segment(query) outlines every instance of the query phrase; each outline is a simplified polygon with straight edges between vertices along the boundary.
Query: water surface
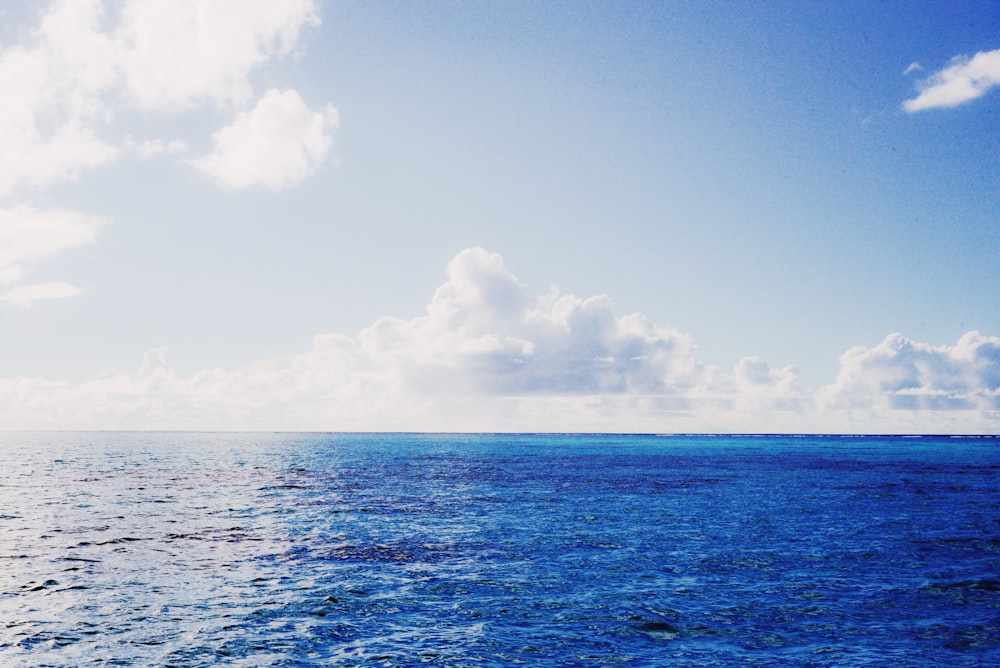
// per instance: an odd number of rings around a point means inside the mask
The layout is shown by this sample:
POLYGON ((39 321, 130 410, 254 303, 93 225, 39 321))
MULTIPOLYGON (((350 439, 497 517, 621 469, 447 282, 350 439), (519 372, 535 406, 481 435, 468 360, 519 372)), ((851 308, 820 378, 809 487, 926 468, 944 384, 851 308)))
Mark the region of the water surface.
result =
POLYGON ((1000 666, 1000 439, 978 438, 318 434, 10 433, 0 435, 0 665, 255 666, 584 666, 1000 666))

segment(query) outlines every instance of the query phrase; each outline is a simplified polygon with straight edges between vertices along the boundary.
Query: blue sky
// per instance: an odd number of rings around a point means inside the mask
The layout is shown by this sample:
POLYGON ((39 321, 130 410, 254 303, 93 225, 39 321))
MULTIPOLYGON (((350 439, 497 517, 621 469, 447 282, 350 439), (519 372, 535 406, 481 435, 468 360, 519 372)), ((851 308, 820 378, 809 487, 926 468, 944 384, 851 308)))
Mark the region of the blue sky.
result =
POLYGON ((10 4, 0 13, 0 162, 0 427, 708 431, 996 431, 1000 412, 1000 176, 996 130, 1000 93, 1000 10, 982 3, 264 3, 127 1, 10 4))

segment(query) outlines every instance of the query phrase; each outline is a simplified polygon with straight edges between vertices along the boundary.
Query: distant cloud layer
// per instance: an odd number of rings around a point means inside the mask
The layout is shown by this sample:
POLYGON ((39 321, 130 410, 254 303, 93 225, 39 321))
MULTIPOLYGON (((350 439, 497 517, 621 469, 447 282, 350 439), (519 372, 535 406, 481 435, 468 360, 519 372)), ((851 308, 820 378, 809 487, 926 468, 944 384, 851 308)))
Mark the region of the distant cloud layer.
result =
MULTIPOLYGON (((96 0, 54 1, 22 43, 0 49, 0 194, 0 239, 6 242, 0 256, 0 300, 25 306, 33 300, 78 294, 82 291, 66 283, 46 282, 47 287, 10 284, 24 275, 29 265, 25 258, 38 258, 35 238, 52 226, 44 221, 67 218, 67 213, 26 212, 16 204, 48 187, 77 179, 83 172, 134 155, 142 160, 161 154, 191 165, 213 182, 228 189, 258 186, 273 189, 293 187, 313 173, 328 156, 338 117, 332 105, 313 112, 295 90, 269 91, 248 110, 254 96, 250 73, 270 61, 292 55, 304 30, 320 24, 315 0, 131 0, 106 4, 96 0), (234 120, 214 134, 214 150, 198 159, 185 158, 191 138, 132 137, 127 119, 141 118, 146 132, 164 117, 202 107, 234 116, 234 120), (35 237, 25 231, 25 224, 38 222, 35 237)), ((77 245, 65 224, 40 255, 48 256, 77 245)), ((76 229, 96 229, 81 222, 76 229)))
POLYGON ((163 348, 148 352, 137 371, 110 371, 84 384, 22 378, 0 380, 0 425, 9 428, 65 427, 370 430, 531 430, 590 431, 994 432, 1000 424, 1000 339, 970 332, 952 346, 933 346, 893 334, 874 347, 853 347, 840 358, 841 370, 834 383, 812 391, 802 386, 794 367, 775 369, 759 357, 746 357, 729 372, 699 361, 693 340, 674 329, 657 325, 641 314, 617 315, 608 296, 580 298, 555 291, 535 296, 505 267, 500 256, 471 247, 448 262, 445 281, 435 292, 423 316, 406 319, 385 316, 355 335, 332 333, 316 335, 308 352, 264 360, 239 370, 206 369, 184 378, 171 371, 163 348))
MULTIPOLYGON (((931 109, 956 107, 981 97, 1000 83, 1000 50, 980 52, 971 58, 963 57, 956 57, 949 66, 933 74, 918 85, 919 93, 915 98, 904 101, 903 106, 906 111, 911 113, 931 109)), ((914 70, 914 64, 907 68, 906 74, 914 70)))

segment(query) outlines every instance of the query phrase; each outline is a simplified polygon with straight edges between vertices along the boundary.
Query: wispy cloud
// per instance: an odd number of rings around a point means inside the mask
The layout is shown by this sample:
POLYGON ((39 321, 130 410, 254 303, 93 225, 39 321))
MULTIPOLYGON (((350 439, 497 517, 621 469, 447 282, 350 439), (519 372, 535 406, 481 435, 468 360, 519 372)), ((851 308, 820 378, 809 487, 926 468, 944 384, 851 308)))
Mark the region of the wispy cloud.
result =
POLYGON ((182 154, 188 150, 189 146, 186 140, 176 139, 169 142, 161 139, 155 139, 138 142, 130 137, 126 139, 125 148, 133 153, 142 160, 146 160, 161 155, 177 155, 182 154))
POLYGON ((63 281, 50 281, 38 284, 20 285, 4 292, 0 293, 0 302, 6 302, 19 308, 30 308, 35 302, 76 296, 86 291, 82 288, 63 281))
POLYGON ((80 295, 80 289, 62 281, 30 285, 19 285, 28 273, 41 263, 66 250, 95 242, 101 229, 110 222, 105 218, 86 215, 70 211, 39 211, 23 205, 8 209, 0 209, 0 287, 7 286, 7 290, 0 295, 0 301, 25 307, 35 300, 80 295))
POLYGON ((234 370, 211 368, 181 377, 172 370, 163 347, 150 351, 135 371, 112 370, 89 382, 76 384, 40 379, 0 379, 0 425, 8 427, 62 427, 272 429, 655 431, 988 432, 1000 425, 1000 339, 970 332, 952 346, 933 346, 893 335, 873 348, 855 347, 841 356, 841 371, 833 384, 814 390, 803 387, 794 366, 775 369, 758 357, 746 357, 729 372, 700 361, 693 340, 672 328, 657 325, 641 314, 617 315, 608 296, 580 298, 555 292, 535 296, 506 268, 499 256, 476 247, 459 253, 447 266, 447 279, 435 292, 423 316, 408 319, 384 317, 355 335, 332 333, 317 335, 309 351, 265 360, 234 370))
MULTIPOLYGON (((956 57, 949 66, 935 73, 918 84, 919 94, 915 98, 904 101, 903 108, 910 113, 931 109, 956 107, 981 97, 1000 83, 1000 50, 980 52, 971 58, 956 57)), ((911 72, 912 64, 906 73, 911 72)))

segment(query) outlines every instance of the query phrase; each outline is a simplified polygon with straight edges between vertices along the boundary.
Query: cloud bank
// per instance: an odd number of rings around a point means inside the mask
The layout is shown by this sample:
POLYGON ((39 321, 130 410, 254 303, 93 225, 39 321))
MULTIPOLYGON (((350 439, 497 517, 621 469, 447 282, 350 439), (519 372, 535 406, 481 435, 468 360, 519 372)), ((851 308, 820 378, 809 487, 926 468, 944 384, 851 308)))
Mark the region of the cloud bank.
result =
POLYGON ((478 247, 458 253, 447 265, 445 282, 435 291, 423 316, 407 319, 384 316, 355 335, 328 333, 315 336, 310 350, 258 362, 237 370, 205 369, 184 378, 171 371, 164 347, 149 351, 135 371, 113 370, 82 384, 20 377, 0 380, 0 428, 107 428, 494 431, 992 433, 1000 423, 1000 339, 970 332, 952 346, 930 346, 893 333, 877 346, 851 348, 840 358, 841 370, 834 383, 814 390, 803 387, 793 366, 776 369, 758 357, 745 357, 730 371, 700 362, 694 341, 675 329, 658 325, 639 313, 619 315, 606 295, 581 298, 552 291, 536 296, 506 269, 501 258, 478 247))
POLYGON ((303 32, 320 24, 315 0, 129 0, 107 4, 94 0, 64 0, 51 3, 40 17, 38 26, 19 43, 0 49, 0 186, 0 243, 0 283, 0 302, 28 305, 35 300, 76 295, 82 290, 63 282, 12 285, 39 259, 79 245, 74 239, 83 236, 91 243, 96 220, 83 214, 32 212, 23 203, 52 186, 78 179, 86 171, 133 155, 142 160, 163 155, 190 165, 215 184, 228 189, 259 187, 275 189, 294 187, 314 172, 328 156, 338 116, 332 105, 313 112, 295 90, 270 90, 248 110, 255 93, 250 75, 264 64, 293 55, 303 32), (234 119, 214 134, 214 148, 201 158, 188 157, 188 138, 133 137, 127 123, 136 119, 147 132, 163 120, 201 107, 234 119), (50 237, 53 226, 62 227, 50 237))
MULTIPOLYGON (((903 102, 903 108, 910 113, 938 108, 951 108, 970 102, 981 97, 1000 83, 1000 50, 980 52, 971 58, 960 56, 955 58, 949 66, 935 73, 918 84, 919 94, 914 98, 903 102)), ((906 73, 913 71, 912 64, 906 73)))

